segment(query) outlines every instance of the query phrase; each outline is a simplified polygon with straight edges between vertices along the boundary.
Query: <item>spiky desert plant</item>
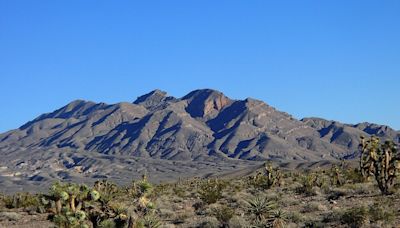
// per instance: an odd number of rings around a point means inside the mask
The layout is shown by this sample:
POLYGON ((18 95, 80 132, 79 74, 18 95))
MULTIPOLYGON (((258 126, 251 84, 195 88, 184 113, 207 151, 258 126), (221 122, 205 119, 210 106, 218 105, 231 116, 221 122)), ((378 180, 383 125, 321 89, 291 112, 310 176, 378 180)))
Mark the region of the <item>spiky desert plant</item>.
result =
POLYGON ((329 175, 331 184, 335 186, 341 186, 346 183, 343 177, 343 171, 340 167, 336 165, 332 165, 329 175))
POLYGON ((114 183, 105 179, 100 181, 96 181, 93 188, 95 190, 90 195, 99 199, 99 205, 92 205, 89 214, 90 219, 95 226, 102 227, 123 227, 127 224, 129 219, 128 212, 129 201, 123 202, 122 198, 124 195, 124 191, 121 189, 114 183))
POLYGON ((370 137, 372 139, 366 140, 362 137, 360 146, 361 150, 360 167, 361 172, 363 176, 367 177, 372 174, 373 174, 380 190, 382 194, 387 195, 392 193, 392 188, 395 182, 394 181, 398 174, 400 163, 400 155, 396 146, 393 141, 387 141, 381 145, 379 138, 375 137, 370 137))
POLYGON ((250 184, 257 188, 262 189, 268 189, 274 186, 280 186, 282 183, 282 175, 281 171, 277 168, 273 168, 271 164, 269 163, 265 163, 263 171, 258 172, 255 176, 250 179, 250 184))
POLYGON ((285 227, 288 220, 287 217, 286 213, 283 210, 279 209, 274 211, 273 212, 270 216, 268 220, 269 222, 270 227, 277 228, 283 228, 285 227))
POLYGON ((43 195, 42 199, 42 203, 50 206, 54 205, 53 214, 53 221, 60 227, 64 227, 68 228, 73 227, 88 227, 88 219, 90 212, 90 207, 93 207, 93 203, 99 199, 99 193, 96 191, 89 188, 85 185, 80 185, 72 183, 67 183, 63 184, 59 182, 55 182, 51 187, 48 195, 43 195))
POLYGON ((95 190, 100 193, 101 197, 100 196, 100 201, 104 204, 106 204, 114 198, 115 198, 118 193, 118 188, 116 184, 109 181, 105 179, 104 179, 100 181, 96 181, 94 185, 94 190, 95 190))
POLYGON ((247 202, 247 210, 250 215, 254 215, 257 221, 263 221, 268 218, 272 215, 273 211, 276 207, 276 206, 275 202, 271 201, 266 197, 262 197, 258 196, 248 201, 247 202))
POLYGON ((149 215, 144 216, 136 221, 134 225, 134 227, 141 228, 157 228, 161 226, 161 223, 157 217, 153 214, 149 214, 149 215))
POLYGON ((371 137, 371 138, 367 140, 362 136, 361 135, 360 140, 361 138, 359 147, 361 152, 359 165, 360 169, 360 172, 364 179, 365 180, 366 180, 371 176, 373 176, 375 171, 374 162, 377 158, 378 151, 379 147, 379 139, 376 137, 371 137))

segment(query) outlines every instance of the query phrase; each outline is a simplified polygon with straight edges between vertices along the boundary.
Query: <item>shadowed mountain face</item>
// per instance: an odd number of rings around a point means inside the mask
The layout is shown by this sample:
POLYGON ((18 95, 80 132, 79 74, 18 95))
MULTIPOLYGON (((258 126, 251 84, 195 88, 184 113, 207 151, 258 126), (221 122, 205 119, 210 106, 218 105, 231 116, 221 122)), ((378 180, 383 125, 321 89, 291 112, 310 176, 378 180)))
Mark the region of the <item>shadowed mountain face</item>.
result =
POLYGON ((179 173, 185 173, 190 176, 230 168, 235 169, 248 161, 269 160, 280 162, 300 162, 330 160, 356 157, 360 135, 368 136, 372 135, 400 142, 400 133, 387 126, 367 123, 352 125, 316 118, 295 119, 287 113, 281 112, 261 101, 249 98, 244 100, 234 100, 215 90, 204 89, 194 91, 181 98, 175 98, 160 90, 156 90, 140 97, 132 103, 106 104, 77 100, 51 113, 44 114, 15 130, 0 134, 0 185, 3 177, 10 176, 18 181, 18 175, 34 180, 48 180, 56 178, 74 179, 74 175, 85 175, 94 178, 104 175, 125 178, 140 174, 144 170, 151 172, 161 180, 170 174, 172 179, 179 173), (145 164, 138 165, 139 161, 154 166, 138 168, 145 164), (136 167, 131 173, 123 175, 131 166, 136 167), (56 176, 49 176, 49 172, 56 176))
POLYGON ((110 105, 77 100, 51 113, 42 115, 17 129, 0 135, 0 148, 5 154, 23 149, 34 150, 60 149, 97 152, 102 154, 125 155, 148 158, 157 158, 173 160, 194 160, 211 156, 257 160, 270 159, 283 161, 298 160, 315 160, 340 158, 356 152, 360 135, 374 135, 399 142, 400 134, 387 126, 365 123, 350 125, 316 118, 296 119, 286 113, 277 110, 263 102, 249 98, 245 100, 232 100, 220 92, 208 89, 194 91, 179 99, 169 96, 164 91, 156 90, 140 97, 132 103, 121 103, 110 105))

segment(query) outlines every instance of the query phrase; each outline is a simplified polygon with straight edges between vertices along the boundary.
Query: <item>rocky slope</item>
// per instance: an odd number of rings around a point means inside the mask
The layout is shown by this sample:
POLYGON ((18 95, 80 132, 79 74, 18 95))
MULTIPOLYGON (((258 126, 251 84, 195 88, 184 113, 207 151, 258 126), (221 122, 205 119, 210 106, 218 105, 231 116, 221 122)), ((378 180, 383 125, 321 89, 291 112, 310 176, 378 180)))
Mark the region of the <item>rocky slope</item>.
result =
MULTIPOLYGON (((80 100, 74 101, 51 113, 44 114, 15 130, 0 134, 0 155, 2 159, 0 166, 0 176, 16 170, 25 171, 27 177, 35 179, 29 172, 42 173, 42 179, 52 179, 48 174, 44 174, 43 168, 47 167, 46 172, 56 172, 74 169, 78 173, 90 175, 108 173, 102 168, 114 163, 114 169, 124 169, 128 164, 124 162, 116 162, 118 157, 127 160, 136 158, 151 162, 155 167, 164 161, 184 161, 195 169, 201 161, 213 163, 223 162, 214 171, 228 167, 233 162, 244 164, 248 160, 274 160, 278 162, 300 162, 338 159, 343 157, 350 158, 356 155, 360 135, 376 135, 382 138, 400 141, 400 133, 387 126, 365 123, 352 125, 316 118, 308 118, 297 120, 287 113, 281 112, 261 101, 249 98, 244 100, 234 100, 215 90, 205 89, 193 91, 181 98, 175 98, 162 91, 156 90, 140 97, 131 103, 106 104, 80 100), (43 157, 53 163, 43 161, 43 157), (109 162, 111 158, 115 163, 109 162)), ((161 170, 158 175, 163 175, 161 170)))

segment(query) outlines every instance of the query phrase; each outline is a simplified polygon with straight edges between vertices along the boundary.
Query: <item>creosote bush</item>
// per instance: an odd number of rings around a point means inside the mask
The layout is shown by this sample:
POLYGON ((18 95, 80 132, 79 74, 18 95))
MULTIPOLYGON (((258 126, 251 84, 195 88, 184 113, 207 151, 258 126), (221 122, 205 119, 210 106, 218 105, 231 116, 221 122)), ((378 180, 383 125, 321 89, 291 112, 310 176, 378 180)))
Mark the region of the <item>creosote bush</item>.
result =
POLYGON ((41 207, 40 201, 38 195, 34 195, 29 193, 17 193, 11 196, 3 196, 3 200, 4 204, 7 208, 18 208, 37 207, 37 208, 41 207))
POLYGON ((226 187, 226 183, 224 181, 217 179, 209 179, 200 184, 198 192, 202 201, 208 204, 212 204, 217 202, 218 200, 222 198, 223 189, 226 187))
POLYGON ((231 208, 224 205, 222 206, 220 206, 215 209, 214 210, 214 215, 220 223, 221 223, 222 227, 229 227, 229 222, 232 218, 234 215, 234 210, 231 208))

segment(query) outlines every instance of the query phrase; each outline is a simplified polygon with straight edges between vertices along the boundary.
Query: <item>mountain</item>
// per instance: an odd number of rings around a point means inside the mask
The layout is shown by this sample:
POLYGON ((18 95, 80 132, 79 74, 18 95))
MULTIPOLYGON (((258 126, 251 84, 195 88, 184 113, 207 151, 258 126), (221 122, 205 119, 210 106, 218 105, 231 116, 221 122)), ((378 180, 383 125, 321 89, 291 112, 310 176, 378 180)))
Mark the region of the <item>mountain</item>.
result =
POLYGON ((56 178, 73 178, 70 170, 78 170, 75 174, 86 176, 105 175, 104 166, 110 166, 108 175, 115 175, 112 170, 124 170, 129 164, 137 168, 139 160, 154 166, 145 168, 146 172, 152 169, 162 180, 167 171, 157 171, 157 167, 168 164, 166 169, 181 173, 181 168, 187 165, 192 168, 193 174, 203 165, 214 167, 208 171, 217 171, 231 166, 225 164, 259 164, 255 161, 272 160, 279 162, 305 162, 356 157, 360 136, 375 135, 383 139, 390 139, 400 143, 400 133, 387 126, 367 123, 352 125, 316 118, 306 118, 299 120, 284 112, 278 110, 261 101, 250 98, 243 100, 233 100, 218 91, 209 89, 194 90, 181 98, 170 97, 165 91, 156 90, 139 97, 132 103, 125 102, 114 104, 97 103, 81 100, 76 100, 53 112, 42 115, 15 130, 0 134, 0 178, 2 173, 15 178, 15 170, 22 172, 20 179, 29 178, 33 181, 56 178), (177 161, 182 167, 172 168, 177 161), (54 177, 48 174, 52 172, 58 174, 54 177), (39 173, 35 176, 28 172, 39 173))

